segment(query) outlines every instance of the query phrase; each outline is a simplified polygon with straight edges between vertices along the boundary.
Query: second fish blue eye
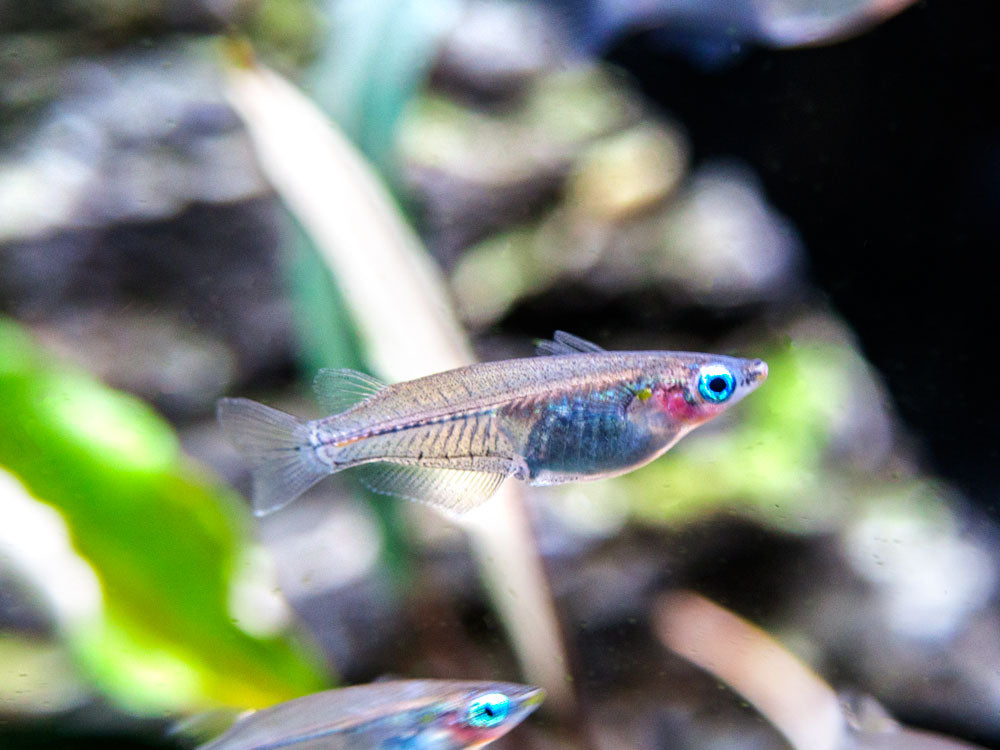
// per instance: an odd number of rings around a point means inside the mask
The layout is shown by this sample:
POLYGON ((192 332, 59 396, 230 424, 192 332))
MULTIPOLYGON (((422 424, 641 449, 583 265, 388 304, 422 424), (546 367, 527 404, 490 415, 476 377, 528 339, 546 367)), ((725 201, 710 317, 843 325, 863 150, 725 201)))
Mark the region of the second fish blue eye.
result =
POLYGON ((725 367, 721 365, 708 365, 700 369, 698 388, 701 395, 709 402, 720 403, 728 399, 734 392, 736 383, 732 373, 725 367))
POLYGON ((503 722, 509 714, 511 705, 510 699, 502 693, 488 693, 471 700, 467 710, 465 720, 468 725, 478 728, 492 728, 503 722))

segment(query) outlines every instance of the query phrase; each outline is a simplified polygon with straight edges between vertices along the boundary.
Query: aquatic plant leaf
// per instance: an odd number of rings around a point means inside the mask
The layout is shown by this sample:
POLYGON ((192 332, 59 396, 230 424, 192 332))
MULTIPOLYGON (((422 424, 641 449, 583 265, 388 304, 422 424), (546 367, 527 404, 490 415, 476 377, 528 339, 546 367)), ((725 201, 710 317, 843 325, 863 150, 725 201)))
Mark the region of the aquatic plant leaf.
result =
MULTIPOLYGON (((327 114, 337 120, 351 138, 385 173, 395 169, 393 145, 399 120, 424 81, 438 52, 441 35, 455 21, 458 5, 451 0, 394 0, 382 3, 348 3, 326 0, 320 4, 327 19, 325 39, 307 77, 311 99, 327 114)), ((343 297, 339 282, 323 261, 309 232, 297 231, 289 247, 288 279, 306 372, 329 367, 362 367, 373 359, 357 332, 357 325, 343 297)), ((399 563, 406 555, 406 540, 394 504, 376 503, 375 507, 385 538, 386 559, 399 577, 405 575, 405 567, 399 563)))
POLYGON ((303 372, 314 372, 323 368, 351 367, 357 369, 363 366, 362 348, 354 322, 348 310, 340 288, 308 237, 298 224, 290 219, 295 229, 288 235, 283 277, 292 304, 303 372))
POLYGON ((248 522, 242 501, 234 492, 184 459, 172 429, 144 403, 49 361, 16 324, 0 318, 0 462, 35 498, 57 510, 67 525, 73 545, 99 577, 104 607, 95 620, 64 623, 69 644, 83 669, 101 689, 121 703, 137 711, 175 710, 212 701, 241 706, 260 706, 320 688, 326 682, 317 658, 306 646, 279 632, 267 636, 251 635, 236 623, 228 603, 240 560, 249 545, 248 522))

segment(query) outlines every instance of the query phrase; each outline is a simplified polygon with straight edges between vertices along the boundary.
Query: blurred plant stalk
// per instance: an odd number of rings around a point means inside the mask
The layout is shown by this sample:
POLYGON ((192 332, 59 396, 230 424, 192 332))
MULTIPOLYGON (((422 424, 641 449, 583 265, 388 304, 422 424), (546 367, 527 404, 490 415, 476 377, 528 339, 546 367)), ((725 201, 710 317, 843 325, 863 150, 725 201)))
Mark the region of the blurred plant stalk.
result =
MULTIPOLYGON (((436 267, 378 179, 356 149, 311 101, 283 78, 259 65, 245 67, 229 66, 226 86, 230 101, 248 128, 262 167, 277 191, 310 235, 339 284, 360 333, 367 359, 381 376, 393 382, 466 365, 475 359, 448 301, 446 288, 436 267)), ((521 484, 507 481, 489 504, 459 521, 469 535, 485 586, 508 630, 527 680, 546 689, 548 706, 564 712, 572 701, 567 674, 567 660, 552 600, 524 509, 521 484)))
POLYGON ((719 605, 695 593, 679 591, 661 595, 654 609, 654 628, 665 646, 728 685, 744 697, 783 734, 795 750, 974 750, 978 747, 945 736, 904 727, 897 722, 872 698, 864 696, 854 700, 844 700, 817 674, 766 632, 719 605))
POLYGON ((845 728, 836 693, 817 675, 763 631, 703 597, 685 591, 661 596, 654 611, 655 627, 662 642, 674 652, 712 674, 741 694, 784 735, 796 750, 838 750, 845 728))

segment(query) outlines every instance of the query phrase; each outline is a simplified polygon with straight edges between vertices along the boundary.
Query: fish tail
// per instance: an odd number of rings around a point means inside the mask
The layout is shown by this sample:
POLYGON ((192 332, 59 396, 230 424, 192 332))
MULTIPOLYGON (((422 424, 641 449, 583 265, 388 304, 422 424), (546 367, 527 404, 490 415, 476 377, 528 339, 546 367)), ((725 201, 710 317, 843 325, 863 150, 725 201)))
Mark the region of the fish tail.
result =
POLYGON ((320 460, 312 446, 309 429, 306 424, 289 414, 248 399, 238 398, 223 398, 217 402, 217 418, 226 437, 250 462, 253 481, 252 506, 255 515, 262 516, 277 510, 291 502, 330 472, 330 468, 320 460))

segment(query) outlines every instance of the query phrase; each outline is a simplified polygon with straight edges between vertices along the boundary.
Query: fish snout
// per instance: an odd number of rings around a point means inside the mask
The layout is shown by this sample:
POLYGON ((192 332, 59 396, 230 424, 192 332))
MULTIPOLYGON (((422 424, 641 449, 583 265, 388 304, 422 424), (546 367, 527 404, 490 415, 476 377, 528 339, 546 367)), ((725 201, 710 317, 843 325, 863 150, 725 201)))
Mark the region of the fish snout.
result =
POLYGON ((546 696, 545 692, 542 688, 524 686, 524 688, 512 697, 513 709, 511 712, 511 719, 517 724, 540 707, 546 696))
POLYGON ((521 705, 526 708, 533 710, 539 706, 540 706, 546 697, 546 693, 544 689, 540 688, 533 688, 526 691, 521 697, 521 705))
POLYGON ((759 384, 768 378, 768 367, 767 363, 759 359, 751 361, 747 369, 747 375, 746 379, 748 384, 759 384))

